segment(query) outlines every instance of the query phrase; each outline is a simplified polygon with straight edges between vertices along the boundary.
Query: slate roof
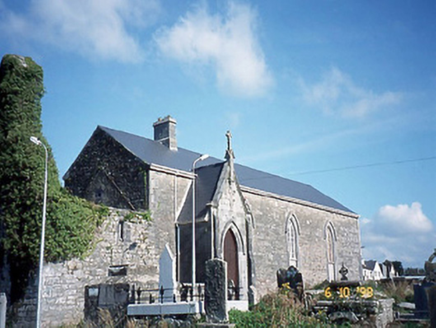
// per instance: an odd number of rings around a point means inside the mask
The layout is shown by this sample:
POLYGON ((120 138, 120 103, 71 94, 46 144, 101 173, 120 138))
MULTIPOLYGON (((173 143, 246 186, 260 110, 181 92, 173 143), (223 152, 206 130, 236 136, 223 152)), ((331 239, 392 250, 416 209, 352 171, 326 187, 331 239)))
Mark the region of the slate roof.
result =
POLYGON ((235 163, 235 168, 240 185, 280 195, 289 197, 314 203, 320 205, 352 213, 352 211, 338 202, 309 185, 264 172, 241 165, 235 163))
MULTIPOLYGON (((182 148, 178 148, 178 151, 171 151, 167 147, 156 141, 132 134, 99 126, 98 127, 107 133, 133 154, 143 161, 148 164, 156 164, 176 169, 191 172, 193 161, 202 155, 182 148)), ((204 165, 214 164, 222 161, 215 158, 209 158, 197 164, 197 167, 204 165)))
MULTIPOLYGON (((236 175, 240 185, 268 192, 309 202, 354 214, 351 210, 309 185, 247 167, 239 164, 235 164, 236 175)), ((156 164, 179 170, 188 171, 192 171, 192 163, 202 154, 179 147, 177 151, 173 151, 156 141, 128 133, 99 126, 98 128, 107 133, 133 154, 143 161, 148 164, 156 164)), ((210 157, 196 165, 199 168, 224 162, 220 159, 210 157)), ((206 170, 204 171, 199 169, 197 173, 205 172, 203 178, 205 182, 208 178, 208 174, 215 176, 217 170, 206 170)))
POLYGON ((376 264, 378 264, 378 262, 374 260, 365 260, 363 265, 364 267, 365 268, 372 271, 375 269, 376 264))
MULTIPOLYGON (((196 184, 196 202, 195 206, 196 214, 196 218, 202 218, 206 213, 207 209, 206 205, 212 201, 214 196, 217 185, 222 169, 224 165, 224 161, 220 163, 214 164, 207 166, 201 167, 195 170, 196 175, 197 173, 196 184)), ((189 201, 184 203, 184 205, 179 216, 179 222, 191 222, 192 218, 192 203, 189 201)), ((192 200, 192 186, 188 191, 187 200, 192 200)))

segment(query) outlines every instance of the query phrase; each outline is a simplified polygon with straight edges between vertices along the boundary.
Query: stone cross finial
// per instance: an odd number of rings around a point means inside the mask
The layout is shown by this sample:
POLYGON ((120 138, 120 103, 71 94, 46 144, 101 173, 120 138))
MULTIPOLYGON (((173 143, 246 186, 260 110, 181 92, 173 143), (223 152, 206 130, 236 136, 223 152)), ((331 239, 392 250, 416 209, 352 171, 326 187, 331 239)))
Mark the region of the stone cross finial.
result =
POLYGON ((231 149, 232 151, 231 142, 232 135, 230 131, 226 131, 228 132, 226 133, 228 148, 226 149, 230 151, 231 149))
POLYGON ((227 139, 227 148, 225 156, 226 159, 234 159, 234 154, 232 148, 231 141, 232 135, 230 131, 227 131, 226 135, 227 139))

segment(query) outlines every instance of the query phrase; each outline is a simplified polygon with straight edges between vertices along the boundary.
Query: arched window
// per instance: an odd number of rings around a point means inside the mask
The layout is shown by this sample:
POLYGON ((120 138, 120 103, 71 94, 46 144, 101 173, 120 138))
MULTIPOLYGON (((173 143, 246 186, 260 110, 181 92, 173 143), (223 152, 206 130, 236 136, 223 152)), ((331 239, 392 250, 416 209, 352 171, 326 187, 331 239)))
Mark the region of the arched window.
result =
POLYGON ((336 235, 335 230, 333 226, 329 221, 325 227, 325 232, 324 230, 325 235, 326 245, 327 255, 326 253, 327 265, 327 275, 328 281, 330 281, 335 280, 336 276, 335 252, 335 247, 336 235))
POLYGON ((298 241, 299 237, 299 226, 298 221, 295 216, 292 216, 287 219, 285 234, 286 234, 286 242, 288 254, 288 261, 289 266, 293 266, 298 268, 298 261, 299 245, 298 241))

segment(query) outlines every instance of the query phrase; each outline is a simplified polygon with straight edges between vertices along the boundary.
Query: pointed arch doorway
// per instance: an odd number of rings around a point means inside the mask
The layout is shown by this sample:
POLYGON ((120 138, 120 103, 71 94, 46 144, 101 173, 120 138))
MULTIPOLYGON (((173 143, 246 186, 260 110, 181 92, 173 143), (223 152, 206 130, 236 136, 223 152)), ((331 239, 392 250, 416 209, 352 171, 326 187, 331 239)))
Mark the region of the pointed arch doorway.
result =
POLYGON ((234 295, 232 299, 239 300, 239 269, 238 250, 236 238, 232 230, 233 229, 228 229, 228 230, 225 236, 224 243, 224 259, 227 263, 227 273, 229 292, 229 296, 234 295))

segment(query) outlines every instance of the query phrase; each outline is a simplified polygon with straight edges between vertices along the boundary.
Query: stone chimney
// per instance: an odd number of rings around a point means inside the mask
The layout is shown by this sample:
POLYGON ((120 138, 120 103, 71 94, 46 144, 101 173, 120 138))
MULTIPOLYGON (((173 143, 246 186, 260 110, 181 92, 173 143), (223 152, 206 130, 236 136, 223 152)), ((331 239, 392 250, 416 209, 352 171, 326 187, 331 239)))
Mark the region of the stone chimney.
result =
POLYGON ((177 151, 176 127, 176 120, 169 115, 163 118, 159 118, 158 121, 153 124, 154 130, 154 140, 159 142, 167 147, 171 150, 177 151))

